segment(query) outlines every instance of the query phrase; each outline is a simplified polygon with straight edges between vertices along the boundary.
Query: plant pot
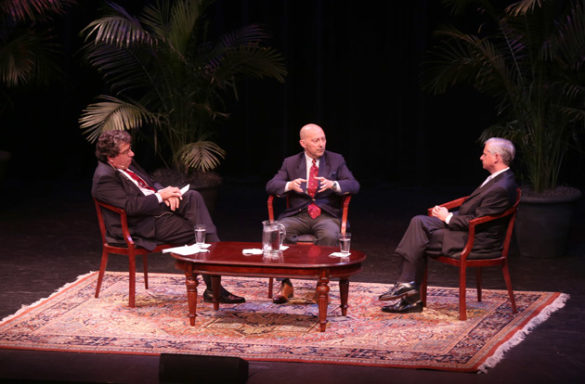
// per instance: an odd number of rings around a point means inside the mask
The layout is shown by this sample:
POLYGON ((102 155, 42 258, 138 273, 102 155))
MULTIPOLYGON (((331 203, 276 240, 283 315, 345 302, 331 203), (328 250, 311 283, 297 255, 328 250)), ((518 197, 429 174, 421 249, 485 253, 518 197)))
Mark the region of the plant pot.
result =
POLYGON ((558 187, 553 190, 546 191, 538 194, 527 188, 523 188, 523 194, 519 205, 515 227, 515 235, 518 254, 522 257, 535 257, 544 258, 561 257, 565 255, 567 251, 569 233, 574 212, 576 207, 576 203, 581 197, 581 191, 571 187, 558 187))
POLYGON ((152 176, 154 180, 165 186, 171 185, 181 187, 187 184, 190 184, 190 189, 197 190, 202 196, 210 214, 214 212, 222 180, 221 176, 214 172, 192 172, 186 175, 178 170, 167 168, 161 168, 154 171, 152 176))

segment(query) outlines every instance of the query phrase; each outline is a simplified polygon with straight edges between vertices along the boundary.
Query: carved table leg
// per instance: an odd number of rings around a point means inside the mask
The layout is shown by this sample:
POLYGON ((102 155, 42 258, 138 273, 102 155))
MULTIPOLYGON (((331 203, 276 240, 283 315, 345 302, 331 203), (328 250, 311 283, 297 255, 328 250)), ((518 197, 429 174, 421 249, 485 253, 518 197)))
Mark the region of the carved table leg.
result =
POLYGON ((211 275, 212 288, 213 296, 213 307, 215 311, 219 310, 219 299, 221 295, 221 289, 220 291, 221 284, 219 275, 211 275))
POLYGON ((323 332, 325 331, 327 322, 326 318, 327 316, 327 308, 329 288, 328 285, 329 279, 326 271, 322 271, 321 276, 319 279, 317 289, 318 298, 319 314, 320 331, 323 332))
POLYGON ((339 281, 340 296, 341 304, 342 315, 346 317, 348 305, 347 303, 348 301, 349 281, 347 278, 346 278, 341 278, 339 281))
POLYGON ((192 270, 191 266, 189 265, 185 267, 186 282, 189 313, 190 326, 194 326, 195 325, 197 302, 197 289, 198 283, 196 274, 192 270))

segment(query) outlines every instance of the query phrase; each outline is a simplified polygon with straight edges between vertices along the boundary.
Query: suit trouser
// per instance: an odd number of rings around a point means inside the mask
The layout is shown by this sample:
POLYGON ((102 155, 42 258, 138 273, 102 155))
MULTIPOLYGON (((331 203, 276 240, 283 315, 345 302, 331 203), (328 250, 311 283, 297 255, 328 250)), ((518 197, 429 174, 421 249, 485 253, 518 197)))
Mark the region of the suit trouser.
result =
POLYGON ((443 240, 444 233, 448 230, 445 223, 439 219, 435 217, 424 215, 417 215, 411 219, 410 223, 394 253, 398 255, 402 258, 398 282, 415 282, 416 287, 421 284, 426 260, 424 254, 427 249, 441 249, 443 240))
POLYGON ((313 219, 309 215, 307 209, 296 215, 278 219, 278 222, 284 225, 286 229, 288 241, 295 242, 297 236, 304 234, 312 234, 317 238, 316 245, 335 246, 338 244, 338 237, 340 233, 340 222, 339 218, 334 217, 325 212, 313 219))
MULTIPOLYGON (((192 190, 188 190, 183 196, 178 209, 173 212, 169 210, 160 215, 155 218, 155 237, 158 242, 162 243, 185 244, 193 243, 195 239, 194 229, 195 225, 202 224, 206 226, 206 242, 215 242, 220 241, 218 236, 217 231, 202 197, 199 192, 192 190)), ((207 286, 211 288, 211 278, 207 275, 202 275, 207 286)))
MULTIPOLYGON (((338 237, 340 233, 340 220, 324 212, 314 219, 310 217, 307 210, 296 215, 283 218, 277 221, 284 225, 287 233, 286 237, 288 242, 296 242, 296 237, 303 234, 313 234, 317 239, 314 244, 326 246, 336 246, 338 243, 338 237)), ((278 281, 287 281, 290 285, 290 279, 277 278, 278 281)))

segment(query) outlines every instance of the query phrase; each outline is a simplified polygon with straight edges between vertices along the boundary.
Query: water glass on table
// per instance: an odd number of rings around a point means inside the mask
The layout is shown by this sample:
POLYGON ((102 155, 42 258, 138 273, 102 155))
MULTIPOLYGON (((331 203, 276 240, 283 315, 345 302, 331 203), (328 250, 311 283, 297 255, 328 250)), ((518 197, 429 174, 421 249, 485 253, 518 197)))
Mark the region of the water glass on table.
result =
POLYGON ((351 234, 350 233, 346 233, 344 234, 340 234, 339 238, 340 250, 341 254, 349 255, 350 253, 351 234))
POLYGON ((205 244, 206 234, 206 227, 203 225, 196 225, 195 228, 195 241, 197 245, 200 245, 205 244))

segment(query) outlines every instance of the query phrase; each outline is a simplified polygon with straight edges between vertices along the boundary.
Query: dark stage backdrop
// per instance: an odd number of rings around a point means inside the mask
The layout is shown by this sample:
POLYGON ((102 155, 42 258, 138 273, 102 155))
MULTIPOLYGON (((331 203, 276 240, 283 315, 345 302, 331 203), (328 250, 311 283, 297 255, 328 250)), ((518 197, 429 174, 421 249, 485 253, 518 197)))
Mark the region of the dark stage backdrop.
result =
MULTIPOLYGON (((272 45, 283 53, 289 73, 284 84, 269 80, 249 80, 239 84, 239 101, 230 101, 231 118, 222 124, 219 142, 227 151, 227 158, 218 170, 225 176, 264 182, 276 172, 285 156, 299 152, 298 131, 305 122, 322 124, 326 132, 328 149, 344 154, 350 167, 361 182, 405 183, 419 185, 448 184, 476 184, 486 177, 478 159, 482 149, 476 138, 493 120, 491 103, 468 89, 453 90, 444 96, 428 96, 419 87, 420 67, 424 52, 430 45, 433 28, 447 20, 447 13, 436 0, 383 1, 375 0, 218 0, 210 11, 212 34, 218 35, 250 23, 260 23, 273 36, 272 45)), ((42 164, 46 168, 45 177, 90 178, 95 164, 92 145, 87 144, 81 135, 77 122, 81 109, 103 90, 97 75, 83 64, 78 50, 81 44, 79 32, 94 16, 98 2, 83 2, 55 26, 61 31, 65 52, 63 59, 64 80, 49 90, 35 91, 21 90, 16 97, 15 111, 2 117, 0 149, 10 149, 14 154, 10 174, 14 176, 26 169, 42 164)), ((140 148, 139 159, 151 168, 157 165, 146 148, 140 148)), ((137 8, 137 1, 119 2, 137 8)))

